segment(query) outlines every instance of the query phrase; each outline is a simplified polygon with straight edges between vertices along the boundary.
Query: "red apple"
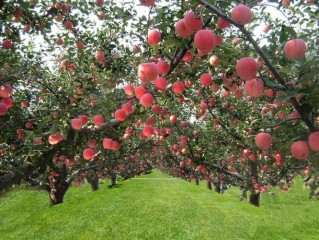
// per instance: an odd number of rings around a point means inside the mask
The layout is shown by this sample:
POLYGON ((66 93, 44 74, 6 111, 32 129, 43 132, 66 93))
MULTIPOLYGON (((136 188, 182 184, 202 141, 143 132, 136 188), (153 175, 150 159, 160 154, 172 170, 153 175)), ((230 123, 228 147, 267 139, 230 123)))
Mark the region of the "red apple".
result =
POLYGON ((3 39, 2 46, 4 49, 10 49, 12 46, 12 44, 10 40, 5 39, 4 41, 3 39))
POLYGON ((184 22, 185 26, 191 33, 195 33, 200 30, 202 29, 203 23, 203 19, 202 15, 194 15, 196 14, 192 11, 188 11, 184 16, 184 22))
POLYGON ((146 92, 147 94, 147 90, 142 86, 139 86, 134 89, 136 98, 140 99, 146 92))
POLYGON ((164 60, 161 60, 157 62, 158 72, 160 74, 164 74, 164 75, 168 73, 170 69, 170 67, 169 63, 164 60))
POLYGON ((175 27, 175 31, 178 36, 182 38, 186 38, 193 34, 192 30, 191 30, 186 27, 184 19, 180 19, 177 23, 176 21, 175 27))
POLYGON ((212 82, 212 77, 209 73, 205 73, 201 75, 200 78, 200 82, 203 87, 209 86, 212 82))
POLYGON ((12 94, 13 90, 11 85, 7 83, 8 84, 1 85, 0 88, 0 97, 4 98, 8 98, 12 96, 12 94))
POLYGON ((153 96, 149 93, 145 93, 140 99, 140 104, 145 107, 146 107, 150 106, 153 102, 153 96))
POLYGON ((65 28, 65 29, 70 30, 73 28, 73 25, 71 21, 70 20, 66 20, 63 24, 65 28))
POLYGON ((217 22, 217 28, 222 29, 228 28, 230 25, 230 23, 226 20, 220 17, 218 17, 217 22))
POLYGON ((181 81, 176 81, 178 82, 174 82, 172 85, 172 89, 173 93, 177 94, 181 94, 184 90, 184 83, 181 81))
POLYGON ((75 118, 71 120, 71 124, 72 128, 78 130, 82 128, 83 124, 82 120, 79 118, 75 118))
POLYGON ((155 0, 140 0, 141 5, 146 6, 154 6, 155 4, 155 0))
POLYGON ((309 150, 308 143, 305 141, 297 141, 292 144, 290 149, 291 153, 296 159, 300 160, 304 160, 308 158, 309 156, 309 150))
POLYGON ((84 148, 83 155, 84 159, 89 160, 95 157, 96 153, 97 153, 94 149, 90 148, 86 148, 85 150, 84 148))
POLYGON ((104 0, 95 0, 95 4, 98 6, 102 6, 104 4, 104 0))
POLYGON ((134 95, 134 88, 131 84, 127 84, 129 85, 124 86, 124 90, 125 94, 129 96, 134 95))
POLYGON ((138 66, 138 77, 143 81, 148 82, 153 81, 155 80, 159 73, 158 67, 156 64, 152 63, 143 63, 138 66))
POLYGON ((104 123, 104 119, 103 115, 95 115, 93 118, 93 123, 95 126, 99 126, 103 124, 104 123))
POLYGON ((257 74, 257 71, 258 65, 255 59, 250 57, 244 57, 237 61, 236 66, 236 71, 240 78, 244 80, 251 80, 255 78, 257 74))
POLYGON ((167 86, 167 82, 165 78, 163 77, 157 77, 154 82, 154 87, 159 90, 164 91, 165 91, 167 86))
POLYGON ((264 86, 262 82, 256 79, 252 79, 254 80, 246 81, 246 82, 244 86, 245 91, 248 96, 255 97, 260 97, 263 93, 263 86, 264 86))
POLYGON ((118 109, 117 111, 116 109, 114 116, 115 114, 115 119, 119 121, 124 121, 126 118, 126 112, 124 110, 120 109, 118 109))
POLYGON ((148 32, 147 40, 147 44, 150 46, 154 46, 158 45, 158 44, 161 40, 161 36, 158 30, 154 29, 148 32))
POLYGON ((258 133, 255 138, 255 142, 257 147, 263 150, 266 150, 270 148, 272 144, 272 138, 270 134, 269 133, 261 132, 262 133, 258 133))
POLYGON ((305 57, 306 50, 307 48, 305 42, 301 39, 292 39, 285 43, 284 48, 284 53, 287 58, 292 59, 301 59, 305 57))
POLYGON ((318 132, 314 132, 309 135, 308 140, 309 145, 311 150, 315 151, 319 151, 319 132, 317 131, 318 132))
POLYGON ((250 8, 244 5, 240 5, 242 4, 239 5, 235 7, 231 10, 231 17, 234 22, 240 25, 244 25, 250 23, 252 19, 252 13, 250 8))
POLYGON ((149 136, 151 136, 153 134, 154 130, 153 126, 149 125, 145 125, 143 129, 143 134, 148 137, 149 136))
POLYGON ((7 108, 5 104, 4 103, 0 103, 0 116, 5 115, 7 112, 7 108))
POLYGON ((215 35, 213 31, 211 30, 199 30, 195 35, 194 40, 194 44, 195 48, 196 48, 204 54, 204 55, 209 53, 215 46, 215 35))

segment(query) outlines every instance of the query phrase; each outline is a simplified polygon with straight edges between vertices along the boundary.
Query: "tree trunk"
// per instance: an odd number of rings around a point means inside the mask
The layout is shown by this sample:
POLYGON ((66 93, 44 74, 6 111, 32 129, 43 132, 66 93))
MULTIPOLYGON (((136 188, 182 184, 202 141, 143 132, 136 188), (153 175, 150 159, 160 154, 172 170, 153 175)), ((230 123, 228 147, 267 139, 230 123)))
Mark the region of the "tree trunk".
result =
POLYGON ((88 182, 91 186, 92 191, 95 191, 99 189, 99 179, 96 173, 95 173, 91 175, 89 173, 87 177, 86 177, 88 182))
POLYGON ((207 181, 207 188, 210 190, 212 190, 212 186, 211 181, 207 181))
POLYGON ((215 192, 220 193, 221 193, 220 182, 220 180, 219 179, 215 179, 213 183, 214 185, 215 192))
POLYGON ((109 187, 111 188, 116 185, 117 181, 117 178, 116 173, 112 172, 110 174, 111 185, 109 187))
POLYGON ((68 182, 64 181, 58 181, 49 183, 47 190, 49 194, 50 204, 51 206, 63 203, 63 201, 65 194, 67 191, 69 187, 69 186, 68 182))
POLYGON ((260 193, 259 191, 251 190, 250 198, 249 202, 251 202, 249 203, 255 206, 260 206, 260 193))
POLYGON ((197 178, 195 178, 196 185, 199 185, 199 179, 197 178))
MULTIPOLYGON (((249 202, 253 205, 256 206, 260 206, 260 192, 259 190, 255 188, 254 184, 251 181, 250 186, 250 198, 249 202)), ((255 179, 257 185, 258 181, 258 177, 257 164, 255 161, 250 161, 250 166, 252 178, 255 179)))

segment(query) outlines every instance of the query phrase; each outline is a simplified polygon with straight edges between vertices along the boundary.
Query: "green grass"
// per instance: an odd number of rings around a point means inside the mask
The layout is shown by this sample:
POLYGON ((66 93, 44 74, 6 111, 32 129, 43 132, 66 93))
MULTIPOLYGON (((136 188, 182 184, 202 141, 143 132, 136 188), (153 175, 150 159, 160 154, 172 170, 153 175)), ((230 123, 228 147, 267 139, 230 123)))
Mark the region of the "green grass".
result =
POLYGON ((153 173, 119 183, 118 187, 109 190, 106 183, 101 185, 98 191, 92 192, 89 185, 85 185, 79 188, 74 186, 67 192, 64 203, 53 207, 48 207, 49 199, 45 192, 21 188, 11 190, 0 198, 0 240, 19 239, 48 239, 52 240, 75 239, 127 239, 131 240, 136 239, 180 239, 201 240, 262 239, 280 240, 285 239, 303 239, 308 240, 319 239, 319 200, 307 200, 308 189, 303 191, 300 178, 289 192, 278 191, 274 197, 268 194, 262 194, 262 206, 257 208, 247 203, 238 200, 239 191, 234 188, 222 195, 206 190, 204 181, 197 187, 194 182, 189 182, 169 177, 153 170, 153 173))

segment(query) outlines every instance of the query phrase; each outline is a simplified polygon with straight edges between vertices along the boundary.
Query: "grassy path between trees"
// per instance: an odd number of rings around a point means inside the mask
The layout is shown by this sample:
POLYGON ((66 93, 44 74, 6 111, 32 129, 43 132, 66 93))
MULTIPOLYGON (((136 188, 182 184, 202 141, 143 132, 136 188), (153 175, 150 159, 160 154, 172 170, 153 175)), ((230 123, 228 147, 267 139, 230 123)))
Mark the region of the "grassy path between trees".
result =
POLYGON ((92 192, 88 184, 78 188, 74 186, 67 192, 64 203, 53 207, 48 206, 49 201, 47 193, 30 189, 13 189, 0 198, 0 240, 41 239, 59 240, 68 239, 109 239, 113 240, 120 239, 142 239, 149 240, 154 239, 209 240, 256 239, 287 240, 298 239, 315 240, 319 239, 319 200, 307 200, 308 191, 302 189, 300 178, 289 192, 276 191, 276 195, 262 194, 262 207, 257 208, 238 200, 239 191, 234 188, 222 195, 206 190, 205 181, 201 182, 200 186, 164 175, 154 170, 152 174, 144 175, 138 178, 120 182, 116 188, 109 189, 106 183, 100 185, 100 190, 92 192))

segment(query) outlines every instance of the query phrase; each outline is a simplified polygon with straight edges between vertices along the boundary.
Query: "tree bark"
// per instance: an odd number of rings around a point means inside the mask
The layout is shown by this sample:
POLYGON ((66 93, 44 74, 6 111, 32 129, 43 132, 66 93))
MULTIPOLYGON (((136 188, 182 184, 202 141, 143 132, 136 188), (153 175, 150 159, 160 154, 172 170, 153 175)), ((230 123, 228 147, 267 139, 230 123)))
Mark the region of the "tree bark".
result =
POLYGON ((196 185, 199 185, 199 179, 197 178, 195 178, 195 181, 196 185))
POLYGON ((87 174, 87 178, 86 176, 88 182, 91 186, 92 191, 95 191, 99 189, 99 179, 96 173, 92 173, 94 174, 87 174))
POLYGON ((214 185, 215 192, 220 193, 221 193, 220 182, 220 180, 219 179, 215 179, 213 183, 214 185))
MULTIPOLYGON (((255 206, 260 206, 260 192, 257 188, 256 190, 254 184, 250 183, 250 196, 249 200, 250 204, 251 204, 255 206)), ((250 166, 252 178, 256 180, 256 183, 258 183, 258 174, 257 163, 253 161, 250 161, 250 166)))
POLYGON ((116 173, 112 172, 110 174, 111 185, 109 187, 111 188, 116 185, 117 182, 116 173))
POLYGON ((64 197, 70 185, 67 181, 63 180, 58 178, 49 179, 49 183, 47 187, 47 190, 49 194, 50 204, 51 206, 63 203, 64 197))

